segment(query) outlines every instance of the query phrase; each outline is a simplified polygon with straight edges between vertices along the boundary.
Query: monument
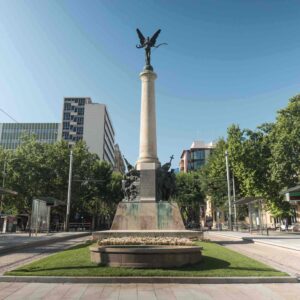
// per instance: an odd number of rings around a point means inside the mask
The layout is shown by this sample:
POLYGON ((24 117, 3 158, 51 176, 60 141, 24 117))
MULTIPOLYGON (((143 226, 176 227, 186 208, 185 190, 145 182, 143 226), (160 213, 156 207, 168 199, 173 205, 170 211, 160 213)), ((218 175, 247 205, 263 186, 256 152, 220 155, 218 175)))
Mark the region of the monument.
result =
POLYGON ((175 183, 175 174, 170 170, 173 154, 169 162, 161 166, 157 154, 156 123, 155 94, 155 81, 157 77, 151 64, 151 48, 160 46, 162 44, 156 46, 156 40, 161 30, 157 31, 151 38, 143 36, 139 29, 136 29, 141 43, 136 48, 145 48, 146 64, 140 75, 142 84, 140 126, 140 135, 139 156, 135 168, 125 159, 128 171, 122 182, 124 198, 119 204, 110 230, 93 233, 93 239, 98 241, 98 245, 90 247, 91 261, 100 265, 115 267, 146 268, 171 268, 198 263, 202 260, 201 247, 192 245, 190 239, 201 239, 203 232, 186 230, 177 203, 168 201, 172 192, 172 187, 175 183), (188 238, 181 241, 176 245, 177 238, 188 238))
POLYGON ((132 236, 145 235, 146 231, 148 236, 175 236, 194 237, 199 238, 202 234, 199 232, 186 231, 183 220, 177 203, 169 201, 169 197, 175 177, 174 173, 170 171, 172 156, 170 162, 161 166, 157 154, 155 82, 157 76, 151 64, 151 48, 157 48, 165 43, 156 45, 156 41, 161 31, 160 29, 151 37, 145 38, 139 29, 136 30, 141 43, 135 47, 145 49, 145 66, 140 74, 141 84, 141 98, 140 131, 139 156, 135 167, 131 165, 125 160, 128 172, 123 181, 124 199, 118 205, 116 213, 110 231, 103 232, 99 232, 99 237, 116 236, 132 236))
POLYGON ((135 170, 129 170, 129 172, 134 173, 138 176, 134 197, 122 202, 118 205, 117 211, 111 229, 114 230, 183 230, 185 229, 180 212, 176 203, 171 203, 162 199, 158 189, 159 185, 158 180, 161 165, 157 156, 156 118, 155 87, 156 74, 153 70, 151 63, 151 48, 160 46, 161 44, 156 46, 156 41, 161 31, 160 29, 151 37, 145 38, 139 29, 136 29, 141 43, 135 47, 145 49, 145 66, 143 70, 140 74, 141 84, 141 98, 140 131, 139 157, 136 164, 135 170))

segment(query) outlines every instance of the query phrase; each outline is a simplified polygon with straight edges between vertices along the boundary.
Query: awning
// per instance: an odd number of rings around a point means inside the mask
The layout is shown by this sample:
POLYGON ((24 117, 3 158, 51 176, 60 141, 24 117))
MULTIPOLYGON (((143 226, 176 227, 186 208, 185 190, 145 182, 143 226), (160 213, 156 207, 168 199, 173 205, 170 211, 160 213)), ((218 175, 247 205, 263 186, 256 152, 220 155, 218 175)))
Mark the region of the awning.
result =
POLYGON ((300 185, 296 185, 298 186, 295 186, 286 190, 282 191, 281 194, 285 194, 293 192, 300 192, 300 185))
POLYGON ((64 206, 67 204, 64 201, 57 199, 53 197, 38 197, 34 199, 39 200, 45 201, 47 206, 64 206))

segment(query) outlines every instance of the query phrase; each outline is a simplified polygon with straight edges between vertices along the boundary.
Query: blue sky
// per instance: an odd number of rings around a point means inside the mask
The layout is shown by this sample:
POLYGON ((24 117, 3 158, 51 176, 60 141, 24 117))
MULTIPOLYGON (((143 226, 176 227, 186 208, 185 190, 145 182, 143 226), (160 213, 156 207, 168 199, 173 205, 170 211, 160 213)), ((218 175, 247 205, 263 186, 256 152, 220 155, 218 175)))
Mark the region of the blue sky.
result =
MULTIPOLYGON (((153 34, 158 28, 162 29, 158 42, 167 42, 169 46, 163 46, 153 51, 152 60, 154 68, 158 75, 156 84, 158 149, 159 159, 164 163, 173 153, 177 165, 182 150, 188 148, 194 139, 210 141, 225 135, 227 127, 234 122, 244 128, 254 128, 261 123, 274 121, 277 110, 286 106, 288 99, 299 92, 300 40, 299 36, 300 20, 300 1, 255 1, 210 0, 206 1, 140 1, 133 0, 81 1, 59 1, 1 0, 0 5, 0 108, 5 110, 19 122, 60 122, 63 96, 90 96, 94 102, 107 103, 116 133, 116 140, 125 156, 134 164, 138 156, 140 96, 140 81, 138 75, 144 65, 144 52, 135 48, 138 41, 135 30, 138 26, 145 35, 153 34)), ((12 121, 0 112, 0 122, 12 121)))

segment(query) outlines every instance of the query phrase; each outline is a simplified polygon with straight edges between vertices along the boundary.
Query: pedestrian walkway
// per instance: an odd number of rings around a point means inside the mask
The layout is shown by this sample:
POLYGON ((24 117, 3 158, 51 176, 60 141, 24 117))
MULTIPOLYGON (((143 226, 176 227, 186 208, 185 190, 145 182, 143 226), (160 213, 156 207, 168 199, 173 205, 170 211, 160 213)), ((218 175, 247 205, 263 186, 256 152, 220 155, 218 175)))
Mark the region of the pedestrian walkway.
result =
POLYGON ((72 239, 83 236, 87 236, 91 234, 90 232, 58 232, 57 233, 53 233, 45 234, 47 233, 32 234, 30 238, 28 233, 24 234, 25 233, 12 234, 8 233, 4 234, 0 234, 0 257, 4 253, 8 253, 29 247, 38 246, 44 245, 70 239, 72 239))
MULTIPOLYGON (((0 276, 4 274, 5 272, 16 268, 22 265, 27 264, 35 260, 40 259, 54 253, 68 248, 78 244, 86 242, 90 237, 88 236, 80 237, 76 236, 76 238, 66 240, 62 240, 58 242, 48 243, 45 245, 30 247, 23 249, 16 250, 12 252, 0 255, 0 276)), ((0 292, 0 300, 1 298, 1 290, 0 292)))
POLYGON ((242 299, 245 300, 251 299, 260 300, 271 299, 275 300, 288 299, 298 299, 300 292, 300 284, 221 284, 215 285, 202 284, 200 285, 196 284, 192 285, 188 284, 96 284, 67 284, 23 283, 0 283, 0 299, 14 300, 23 299, 81 299, 114 299, 118 300, 127 299, 133 300, 137 299, 148 300, 171 300, 180 299, 187 300, 200 299, 205 300, 220 299, 225 300, 229 299, 238 300, 242 299))
MULTIPOLYGON (((300 277, 300 251, 285 247, 278 247, 277 243, 260 243, 253 242, 252 237, 248 239, 244 239, 250 235, 244 236, 240 233, 232 232, 224 232, 210 231, 205 233, 205 238, 218 243, 226 247, 245 255, 255 259, 293 276, 300 277)), ((289 241, 288 239, 285 240, 289 241)))
POLYGON ((263 235, 246 233, 242 232, 228 231, 213 231, 215 235, 219 235, 238 239, 251 241, 255 243, 261 243, 270 245, 280 247, 286 248, 292 250, 300 251, 300 234, 290 233, 278 233, 270 235, 263 235))

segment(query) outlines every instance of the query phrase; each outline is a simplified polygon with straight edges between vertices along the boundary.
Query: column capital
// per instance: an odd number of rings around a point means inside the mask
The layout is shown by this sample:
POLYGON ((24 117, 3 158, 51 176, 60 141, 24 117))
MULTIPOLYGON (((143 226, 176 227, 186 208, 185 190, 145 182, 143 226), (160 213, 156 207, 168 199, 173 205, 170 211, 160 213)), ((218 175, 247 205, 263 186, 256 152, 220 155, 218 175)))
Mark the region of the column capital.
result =
POLYGON ((140 77, 142 81, 155 80, 157 78, 157 74, 155 72, 148 70, 144 71, 143 71, 139 74, 139 78, 140 77))

